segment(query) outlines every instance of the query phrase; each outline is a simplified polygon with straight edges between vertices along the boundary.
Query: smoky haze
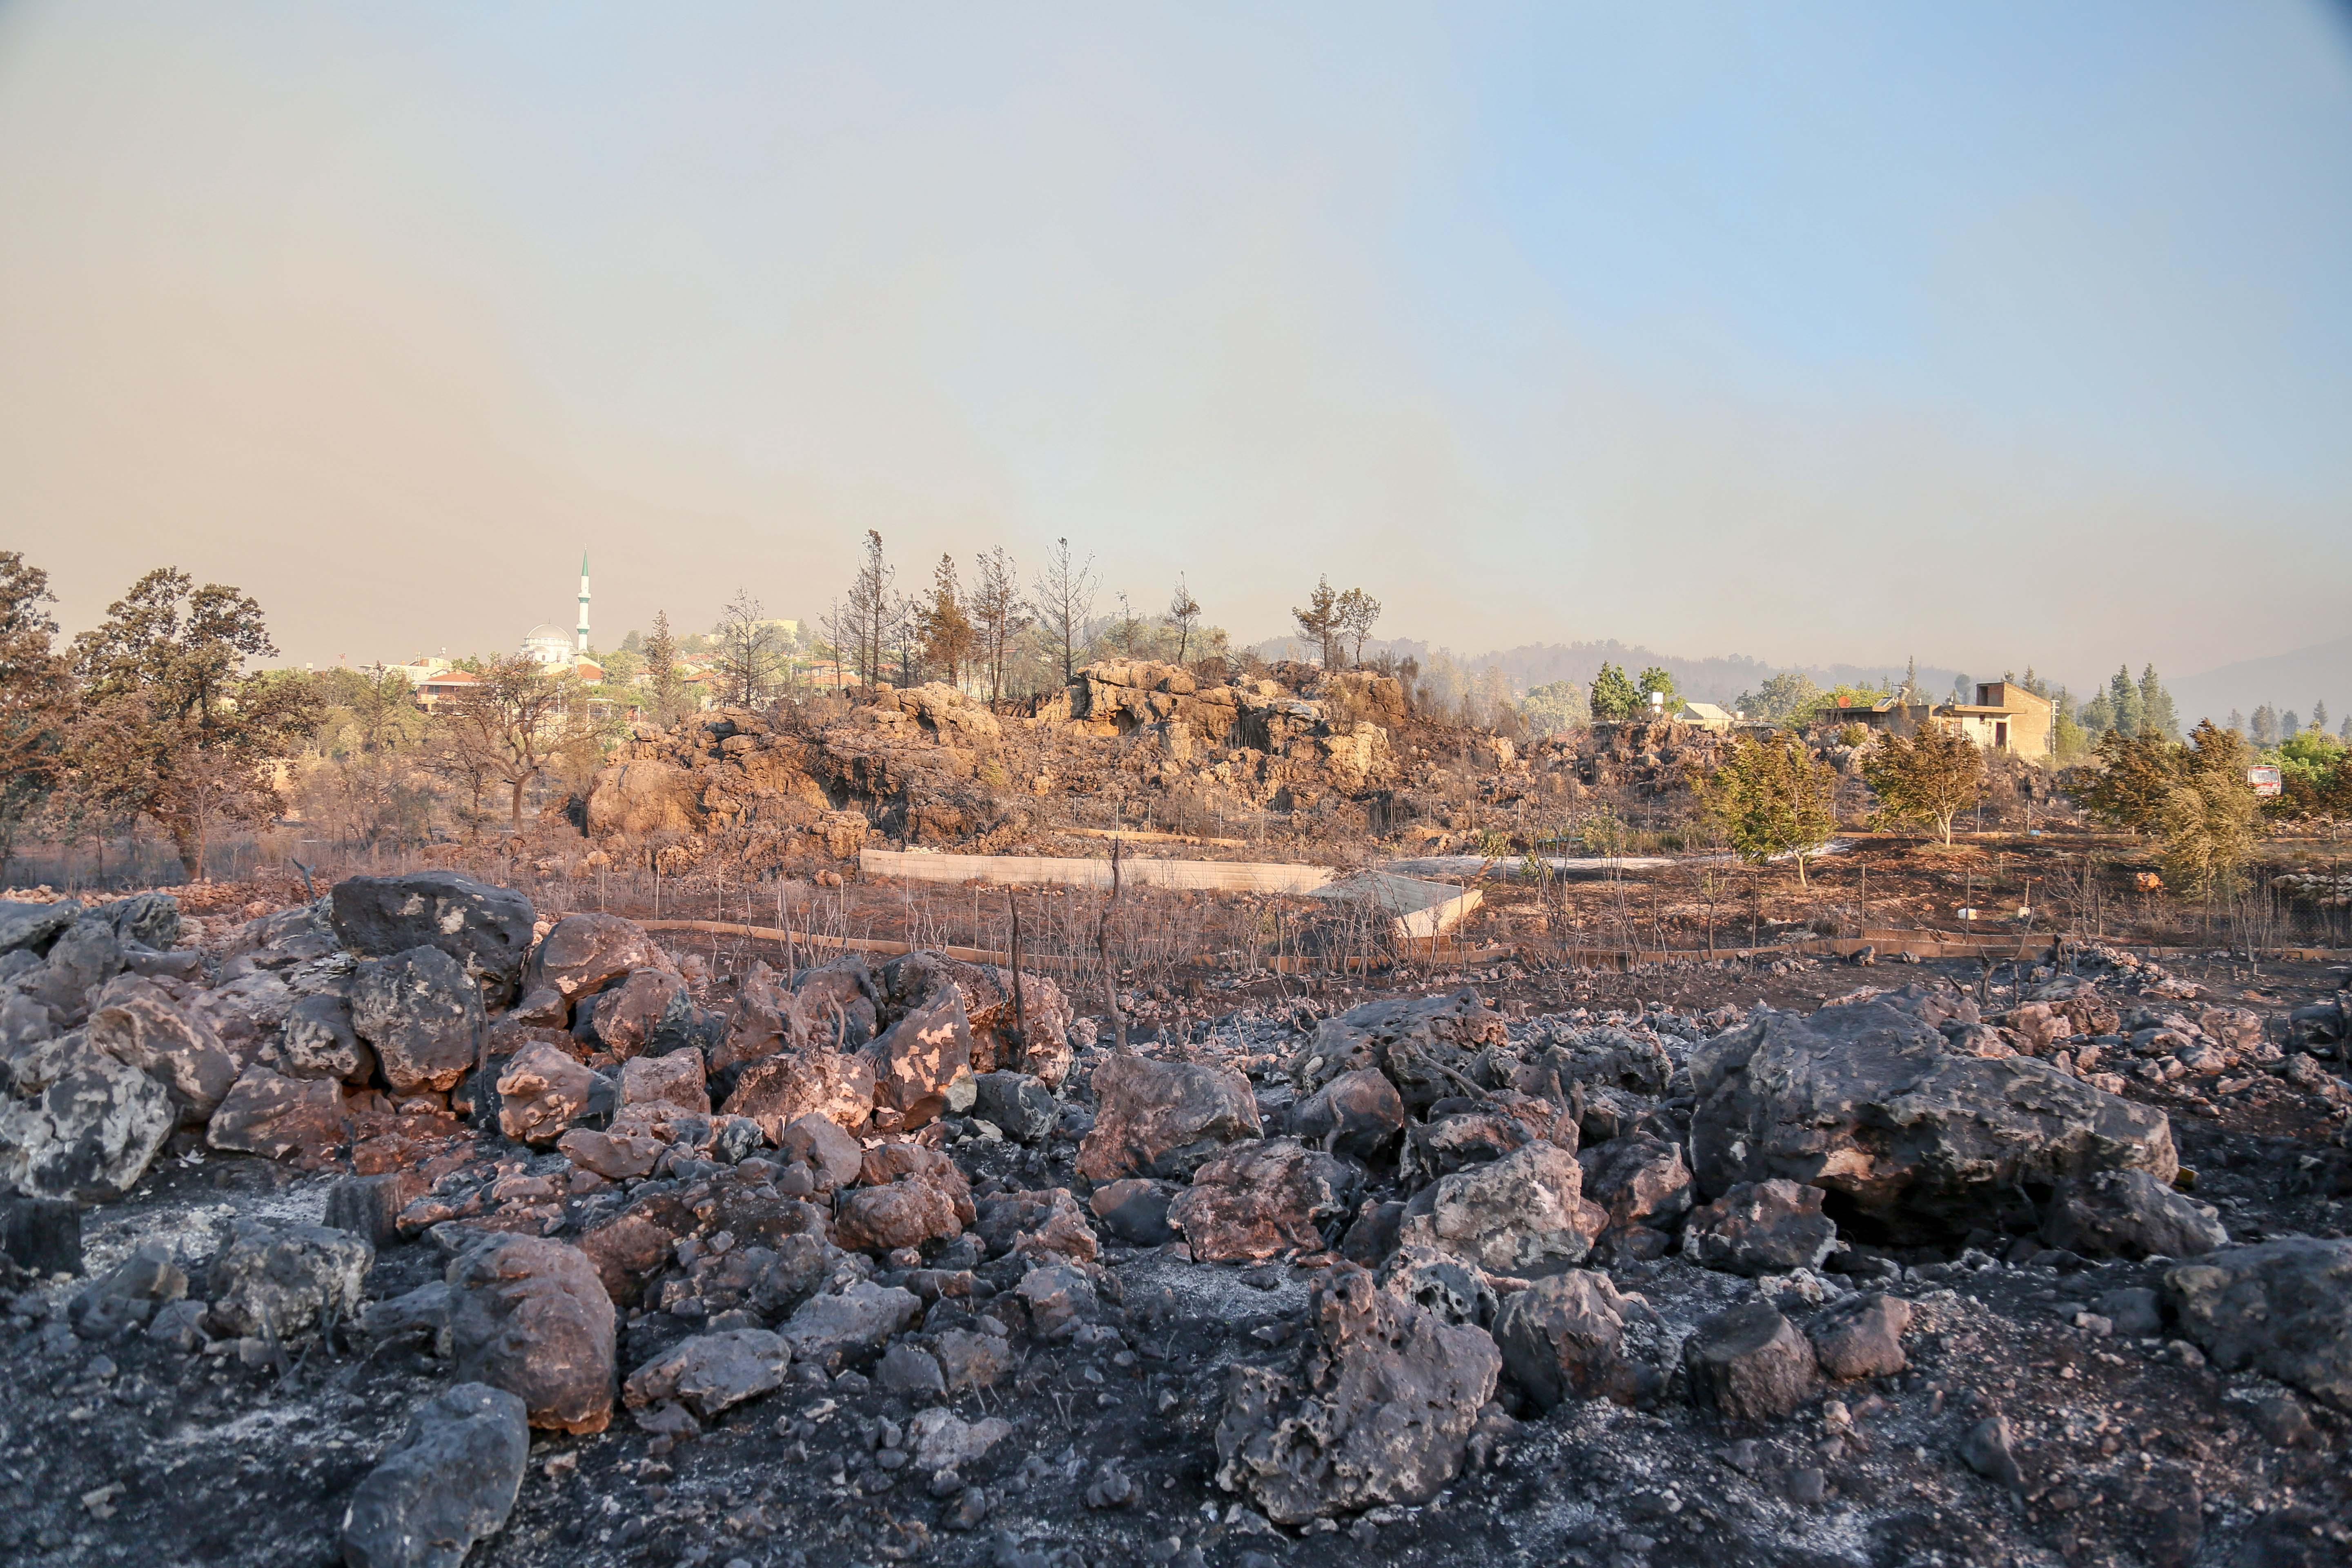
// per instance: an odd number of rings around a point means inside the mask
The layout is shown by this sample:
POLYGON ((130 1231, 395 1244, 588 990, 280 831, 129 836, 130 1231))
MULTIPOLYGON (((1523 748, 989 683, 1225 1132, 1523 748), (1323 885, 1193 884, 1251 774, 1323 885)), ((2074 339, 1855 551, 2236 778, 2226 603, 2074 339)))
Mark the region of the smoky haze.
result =
POLYGON ((700 626, 740 587, 778 615, 815 617, 876 527, 907 577, 999 542, 1033 565, 1065 534, 1147 608, 1184 572, 1210 620, 1246 641, 1280 632, 1320 571, 1384 599, 1383 631, 1468 650, 1606 638, 1691 655, 2101 677, 2123 658, 2184 672, 2277 655, 2337 636, 2351 549, 2352 69, 2336 15, 2313 5, 1894 17, 1866 6, 1629 17, 1620 10, 1158 12, 1032 8, 808 15, 760 6, 489 13, 486 8, 29 4, 0 9, 0 536, 52 572, 68 628, 88 624, 144 567, 169 563, 257 594, 289 658, 320 663, 509 648, 536 621, 569 626, 577 558, 592 557, 600 644, 667 610, 700 626))

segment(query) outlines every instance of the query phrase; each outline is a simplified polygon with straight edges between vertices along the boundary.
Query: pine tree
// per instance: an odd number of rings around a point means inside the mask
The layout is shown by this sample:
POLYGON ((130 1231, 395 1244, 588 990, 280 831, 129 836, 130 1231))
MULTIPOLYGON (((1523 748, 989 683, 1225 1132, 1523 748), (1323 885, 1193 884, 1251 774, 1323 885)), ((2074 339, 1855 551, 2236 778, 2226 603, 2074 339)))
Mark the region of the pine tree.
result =
POLYGON ((1598 721, 1623 721, 1633 718, 1642 703, 1641 694, 1621 668, 1605 661, 1592 682, 1589 701, 1592 717, 1598 721))
POLYGON ((2168 739, 2179 739, 2179 728, 2172 698, 2163 687, 2151 662, 2145 666, 2138 688, 2141 703, 2141 727, 2143 731, 2168 739))
POLYGON ((2301 728, 2299 717, 2294 710, 2287 710, 2281 714, 2278 723, 2279 738, 2283 742, 2293 740, 2299 734, 2301 728))
POLYGON ((2313 705, 2311 727, 2314 731, 2324 733, 2327 731, 2329 716, 2326 706, 2324 700, 2315 700, 2313 705))
POLYGON ((1339 595, 1322 576, 1306 606, 1294 609, 1293 615, 1301 637, 1316 644, 1318 660, 1326 669, 1336 669, 1341 662, 1340 648, 1344 634, 1339 595))
POLYGON ((2130 676, 2127 666, 2120 666, 2109 684, 2109 699, 2114 711, 2113 727, 2128 738, 2137 737, 2141 732, 2143 710, 2138 686, 2130 676))
POLYGON ((2257 746, 2266 746, 2276 742, 2278 723, 2276 710, 2267 702, 2258 706, 2251 718, 2250 737, 2257 746))
POLYGON ((665 611, 656 611, 652 632, 644 644, 647 682, 651 689, 656 721, 665 727, 676 723, 687 709, 684 686, 677 660, 677 645, 665 611))
POLYGON ((2226 723, 2226 728, 2242 735, 2245 733, 2245 720, 2241 710, 2234 708, 2230 711, 2226 723))

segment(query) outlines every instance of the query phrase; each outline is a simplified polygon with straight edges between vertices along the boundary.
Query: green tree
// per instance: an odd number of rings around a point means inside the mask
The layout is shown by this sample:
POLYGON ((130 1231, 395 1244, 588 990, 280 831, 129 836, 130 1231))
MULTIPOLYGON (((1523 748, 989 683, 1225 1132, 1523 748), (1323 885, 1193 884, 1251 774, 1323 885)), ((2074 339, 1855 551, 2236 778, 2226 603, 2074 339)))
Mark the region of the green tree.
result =
POLYGON ((2179 739, 2179 722, 2172 696, 2164 689, 2151 661, 2145 667, 2137 689, 2140 702, 2140 731, 2168 739, 2179 739))
POLYGON ((1633 718, 1643 703, 1643 695, 1622 668, 1612 663, 1604 662, 1593 680, 1590 696, 1591 711, 1595 720, 1601 721, 1624 721, 1633 718))
POLYGON ((44 570, 29 566, 16 551, 0 551, 0 884, 19 830, 52 791, 59 775, 75 697, 69 665, 52 647, 57 626, 45 607, 54 602, 44 570))
POLYGON ((1317 645, 1318 660, 1325 668, 1337 669, 1340 665, 1344 629, 1339 605, 1340 595, 1328 584, 1328 576, 1322 576, 1306 606, 1294 608, 1292 615, 1302 637, 1317 645))
POLYGON ((1735 701, 1735 707, 1748 718, 1776 725, 1802 724, 1819 706, 1823 696, 1818 685, 1803 671, 1790 671, 1769 678, 1752 692, 1744 692, 1735 701))
POLYGON ((2158 819, 2163 841, 2159 858, 2168 886, 2181 894, 2206 899, 2227 896, 2242 887, 2243 868, 2252 856, 2258 802, 2244 776, 2251 759, 2244 742, 2234 731, 2216 728, 2209 721, 2199 723, 2187 748, 2178 751, 2178 780, 2168 793, 2158 819))
POLYGON ((2061 687, 2053 700, 2054 705, 2052 746, 2053 756, 2061 764, 2070 764, 2082 759, 2090 750, 2091 738, 2069 691, 2061 687))
POLYGON ((1807 886, 1807 864, 1829 841, 1835 829, 1833 773, 1814 760, 1800 738, 1782 732, 1767 739, 1741 737, 1730 759, 1701 785, 1701 798, 1709 815, 1740 858, 1757 865, 1784 857, 1795 859, 1801 887, 1807 886))
POLYGON ((1644 710, 1652 708, 1651 699, 1654 695, 1662 700, 1654 706, 1657 712, 1671 715, 1681 702, 1673 676, 1664 667, 1647 667, 1640 676, 1637 686, 1640 705, 1644 710))
POLYGON ((2109 684, 2108 697, 2113 714, 2113 726, 2128 738, 2137 736, 2142 731, 2143 706, 2139 687, 2132 679, 2126 666, 2120 666, 2109 684))
POLYGON ((1574 681, 1561 680, 1531 688, 1517 703, 1518 712, 1531 733, 1538 736, 1558 733, 1583 727, 1590 722, 1590 708, 1584 689, 1574 681))
POLYGON ((1979 800, 1985 772, 1983 757, 1975 743, 1941 723, 1930 722, 1909 739, 1889 733, 1881 737, 1864 762, 1865 778, 1880 798, 1884 815, 1893 820, 1922 824, 1935 830, 1948 847, 1951 845, 1954 818, 1979 800))
POLYGON ((2143 836, 2159 832, 2166 798, 2179 777, 2179 745, 2157 736, 2132 738, 2112 728, 2101 736, 2095 748, 2101 773, 2078 794, 2082 805, 2094 818, 2143 836))
POLYGON ((93 805, 147 816, 171 835, 190 879, 202 879, 211 826, 219 818, 256 821, 273 816, 279 805, 270 764, 294 755, 317 725, 320 709, 313 682, 299 674, 246 673, 247 661, 276 655, 257 601, 232 587, 209 583, 199 589, 184 572, 161 568, 144 574, 108 612, 107 621, 76 637, 72 653, 86 698, 69 746, 76 785, 93 805))

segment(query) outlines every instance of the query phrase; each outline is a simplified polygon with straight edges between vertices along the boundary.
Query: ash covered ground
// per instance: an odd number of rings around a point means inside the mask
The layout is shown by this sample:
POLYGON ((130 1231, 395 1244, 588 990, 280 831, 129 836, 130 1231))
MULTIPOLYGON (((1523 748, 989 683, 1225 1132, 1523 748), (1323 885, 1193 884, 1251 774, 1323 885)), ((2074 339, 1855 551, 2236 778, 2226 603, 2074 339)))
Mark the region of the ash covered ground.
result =
POLYGON ((2017 973, 1925 965, 1690 967, 1606 978, 1502 970, 1441 976, 1400 994, 1276 998, 1234 978, 1191 1001, 1129 996, 1128 1037, 1055 982, 932 957, 717 974, 615 916, 541 917, 516 893, 431 873, 345 882, 320 901, 250 918, 185 919, 165 900, 0 906, 0 1164, 9 1279, 0 1330, 0 1558, 29 1563, 985 1564, 1533 1562, 1584 1564, 2339 1563, 2352 1558, 2352 1255, 2342 973, 2150 963, 2095 947, 2017 973))

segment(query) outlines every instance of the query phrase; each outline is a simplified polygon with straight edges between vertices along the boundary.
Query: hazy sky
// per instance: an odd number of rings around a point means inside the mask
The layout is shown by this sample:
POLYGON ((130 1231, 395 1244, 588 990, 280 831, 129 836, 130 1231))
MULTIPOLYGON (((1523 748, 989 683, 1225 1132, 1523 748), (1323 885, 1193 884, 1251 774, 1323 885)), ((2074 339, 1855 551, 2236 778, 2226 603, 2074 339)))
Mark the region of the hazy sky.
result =
POLYGON ((0 4, 0 540, 51 569, 69 626, 86 625, 142 568, 166 563, 256 592, 298 661, 503 648, 542 618, 568 625, 578 554, 593 557, 600 642, 667 610, 700 626, 741 585, 778 615, 815 616, 875 526, 909 577, 1000 541, 1027 563, 1066 533, 1149 607, 1183 570, 1212 619, 1249 638, 1276 633, 1321 570, 1386 601, 1384 632, 1479 648, 1612 636, 1679 652, 2101 673, 2123 657, 2181 672, 2341 636, 2352 562, 2352 23, 2322 4, 1209 7, 48 4, 0 4))

